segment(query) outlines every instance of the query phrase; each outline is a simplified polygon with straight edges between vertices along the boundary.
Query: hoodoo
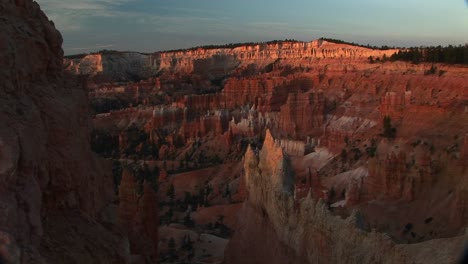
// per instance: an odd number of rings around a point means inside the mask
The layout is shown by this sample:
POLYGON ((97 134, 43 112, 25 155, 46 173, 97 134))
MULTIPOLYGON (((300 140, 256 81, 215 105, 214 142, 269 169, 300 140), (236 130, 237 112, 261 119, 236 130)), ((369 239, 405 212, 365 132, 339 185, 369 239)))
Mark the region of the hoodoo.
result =
MULTIPOLYGON (((384 263, 421 264, 458 263, 468 241, 468 89, 467 46, 399 48, 365 46, 334 39, 322 38, 308 42, 290 40, 203 46, 192 48, 144 53, 128 51, 106 50, 64 56, 62 36, 33 0, 0 0, 0 245, 0 263, 107 263, 138 264, 161 263, 254 263, 361 264, 384 263)), ((133 44, 157 49, 174 37, 182 24, 193 27, 200 21, 211 26, 199 34, 216 34, 216 27, 224 27, 231 11, 204 18, 211 10, 198 0, 196 8, 181 8, 176 1, 81 1, 71 4, 48 0, 38 0, 65 34, 65 52, 87 49, 83 43, 106 48, 127 49, 129 40, 116 33, 135 25, 135 37, 145 31, 143 39, 131 38, 133 44), (116 29, 97 34, 110 25, 116 29), (112 44, 98 43, 112 37, 112 44), (93 35, 85 29, 93 23, 93 35), (185 21, 183 13, 195 14, 185 21), (149 31, 159 40, 152 43, 149 31)), ((251 23, 245 30, 257 30, 272 23, 251 23)), ((388 6, 380 15, 396 9, 380 2, 372 6, 388 6)), ((254 12, 256 3, 251 2, 246 13, 254 12)), ((276 33, 287 27, 274 23, 276 33)), ((225 31, 235 36, 237 31, 231 28, 225 31)), ((316 9, 307 8, 307 16, 316 9)))

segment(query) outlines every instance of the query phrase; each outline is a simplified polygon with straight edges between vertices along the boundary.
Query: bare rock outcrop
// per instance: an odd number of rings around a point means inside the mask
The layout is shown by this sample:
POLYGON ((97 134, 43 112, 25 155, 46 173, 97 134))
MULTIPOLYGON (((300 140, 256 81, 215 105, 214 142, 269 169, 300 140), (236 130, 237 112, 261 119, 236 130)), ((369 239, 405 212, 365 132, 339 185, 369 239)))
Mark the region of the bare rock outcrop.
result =
POLYGON ((105 228, 101 221, 101 213, 110 206, 114 198, 109 165, 91 152, 89 141, 90 125, 87 96, 82 82, 62 71, 63 52, 61 47, 62 37, 40 9, 39 5, 31 0, 13 1, 2 0, 0 4, 2 20, 0 24, 0 60, 2 64, 0 71, 0 119, 3 124, 0 128, 0 225, 1 229, 0 258, 2 263, 127 263, 126 239, 111 225, 105 228))
POLYGON ((156 195, 152 186, 148 183, 144 183, 143 194, 139 200, 137 213, 134 219, 133 234, 130 238, 132 253, 138 253, 141 255, 145 256, 149 263, 155 263, 158 259, 158 246, 159 240, 158 233, 159 221, 156 195))
POLYGON ((135 180, 133 174, 126 168, 122 173, 121 181, 119 187, 119 205, 118 216, 119 224, 126 232, 130 232, 133 227, 134 218, 137 212, 138 208, 138 204, 136 190, 136 185, 135 180))
POLYGON ((369 175, 367 183, 369 192, 374 198, 378 197, 398 200, 399 199, 404 199, 409 201, 413 199, 413 189, 414 181, 406 167, 406 155, 402 152, 396 154, 393 152, 389 154, 382 160, 375 161, 373 160, 369 162, 369 175))
POLYGON ((103 71, 102 54, 94 54, 92 55, 87 55, 80 59, 65 59, 64 62, 65 66, 67 70, 76 74, 82 74, 86 75, 91 74, 95 74, 99 73, 103 71))
POLYGON ((106 52, 94 54, 86 55, 81 58, 71 59, 64 59, 64 65, 67 70, 75 74, 80 74, 93 76, 98 75, 103 75, 114 81, 137 81, 151 77, 155 72, 149 67, 148 58, 149 56, 134 52, 106 52))
POLYGON ((119 195, 118 222, 123 231, 129 237, 130 255, 144 259, 143 263, 153 263, 157 261, 158 251, 158 231, 159 221, 156 195, 152 187, 149 183, 144 183, 142 196, 137 194, 137 187, 134 174, 126 168, 122 173, 122 179, 119 188, 119 195))
POLYGON ((338 44, 322 40, 315 40, 310 42, 294 42, 284 41, 276 43, 268 43, 252 45, 248 44, 233 48, 202 48, 186 50, 158 52, 148 55, 132 52, 117 52, 107 51, 95 54, 85 55, 78 58, 71 58, 64 61, 65 66, 69 71, 79 74, 104 75, 115 81, 136 81, 162 71, 180 74, 195 74, 213 79, 220 78, 245 68, 253 66, 257 71, 272 65, 279 60, 301 60, 305 59, 315 61, 319 60, 366 61, 370 55, 376 58, 386 56, 390 56, 398 50, 393 49, 385 50, 376 50, 345 44, 338 44))
MULTIPOLYGON (((296 203, 292 192, 291 185, 294 181, 293 174, 289 166, 289 158, 285 155, 280 147, 274 144, 271 134, 267 131, 263 147, 259 153, 249 149, 245 154, 244 165, 248 197, 240 213, 236 232, 227 247, 225 257, 226 263, 294 263, 443 263, 455 263, 458 257, 455 252, 462 252, 463 243, 466 239, 466 235, 446 239, 434 240, 410 245, 397 245, 385 234, 374 231, 369 232, 359 229, 359 215, 354 213, 346 219, 334 216, 323 202, 312 199, 310 194, 296 203), (436 249, 442 254, 432 255, 431 259, 424 256, 429 253, 426 248, 436 249)), ((348 199, 352 202, 357 202, 356 191, 352 189, 353 195, 348 199)))
POLYGON ((370 56, 376 57, 389 56, 397 50, 375 50, 343 44, 338 44, 322 40, 315 40, 310 42, 293 42, 285 41, 277 43, 270 43, 251 45, 246 45, 233 48, 223 48, 205 49, 201 48, 192 50, 160 52, 151 55, 149 60, 152 67, 159 70, 166 69, 171 71, 188 72, 202 71, 202 69, 216 69, 216 65, 222 64, 224 67, 218 67, 224 74, 228 71, 233 69, 240 64, 241 65, 256 64, 264 67, 278 59, 300 59, 304 58, 319 59, 342 59, 365 60, 370 56))
POLYGON ((288 99, 285 105, 281 106, 279 124, 279 128, 284 132, 294 136, 301 135, 303 136, 317 131, 321 132, 321 128, 324 122, 325 117, 324 106, 325 108, 323 92, 319 91, 318 92, 306 93, 301 94, 293 93, 289 94, 288 99))

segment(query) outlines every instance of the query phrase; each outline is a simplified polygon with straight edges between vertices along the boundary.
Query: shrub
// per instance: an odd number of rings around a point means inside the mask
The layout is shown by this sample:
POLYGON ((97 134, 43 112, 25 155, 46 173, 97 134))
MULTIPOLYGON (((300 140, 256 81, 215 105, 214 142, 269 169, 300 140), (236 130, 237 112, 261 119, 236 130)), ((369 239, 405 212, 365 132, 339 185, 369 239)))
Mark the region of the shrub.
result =
POLYGON ((424 72, 426 73, 423 74, 428 75, 432 75, 436 73, 437 71, 437 67, 434 65, 432 65, 430 69, 424 72))

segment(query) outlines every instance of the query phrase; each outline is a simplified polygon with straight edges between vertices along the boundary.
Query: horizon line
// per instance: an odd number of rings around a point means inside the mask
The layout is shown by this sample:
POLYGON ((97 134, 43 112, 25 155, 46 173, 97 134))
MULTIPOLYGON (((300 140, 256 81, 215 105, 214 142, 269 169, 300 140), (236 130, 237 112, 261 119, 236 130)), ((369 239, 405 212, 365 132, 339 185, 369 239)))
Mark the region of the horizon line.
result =
MULTIPOLYGON (((246 46, 252 46, 261 44, 284 43, 309 43, 320 40, 331 42, 337 44, 343 44, 360 47, 374 49, 399 49, 420 48, 437 47, 460 46, 464 46, 468 45, 468 42, 461 44, 431 45, 410 46, 380 45, 381 46, 367 44, 363 44, 337 39, 331 38, 322 37, 308 41, 292 39, 287 38, 278 40, 272 40, 252 42, 247 41, 245 42, 228 43, 222 44, 210 44, 194 46, 186 48, 178 48, 166 50, 159 50, 147 52, 138 51, 134 50, 122 50, 114 49, 110 50, 104 49, 94 51, 64 55, 64 57, 82 55, 90 55, 97 54, 105 52, 134 53, 144 54, 165 53, 203 49, 230 48, 232 49, 237 47, 246 46)), ((70 51, 75 50, 89 49, 89 47, 83 48, 72 48, 66 49, 62 47, 64 51, 68 50, 70 51)), ((111 47, 116 45, 105 45, 99 47, 111 47)))

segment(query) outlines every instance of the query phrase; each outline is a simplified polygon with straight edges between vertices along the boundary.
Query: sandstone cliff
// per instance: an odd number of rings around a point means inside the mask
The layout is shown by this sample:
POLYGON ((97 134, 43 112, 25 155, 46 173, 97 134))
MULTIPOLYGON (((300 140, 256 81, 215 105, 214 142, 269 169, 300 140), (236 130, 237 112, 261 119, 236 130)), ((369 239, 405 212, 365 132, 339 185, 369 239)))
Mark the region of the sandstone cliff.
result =
POLYGON ((345 220, 333 215, 322 201, 316 201, 310 191, 308 196, 300 200, 295 200, 291 184, 294 180, 294 174, 289 164, 289 158, 283 152, 280 146, 275 144, 271 134, 267 131, 263 147, 258 154, 251 149, 245 154, 244 167, 248 197, 240 213, 238 222, 237 231, 227 247, 226 258, 226 263, 454 263, 463 249, 463 244, 466 239, 466 235, 452 238, 435 240, 410 245, 397 245, 385 234, 374 231, 368 232, 360 229, 360 214, 356 211, 345 220), (429 249, 436 250, 439 254, 430 254, 429 249), (424 255, 429 253, 431 257, 424 255))
POLYGON ((89 143, 90 124, 87 96, 82 82, 62 71, 63 62, 62 37, 40 9, 38 4, 30 0, 13 1, 1 0, 0 5, 2 21, 0 25, 0 60, 3 64, 0 70, 0 119, 2 124, 0 128, 0 262, 5 263, 128 263, 128 241, 112 226, 114 212, 111 205, 114 198, 109 164, 96 157, 91 151, 89 143))
MULTIPOLYGON (((169 183, 174 185, 175 200, 190 199, 196 192, 202 199, 205 211, 215 212, 209 205, 244 200, 248 191, 248 199, 243 205, 236 230, 226 252, 226 262, 231 263, 453 263, 467 238, 464 234, 468 215, 466 164, 468 149, 467 136, 468 68, 458 65, 434 65, 387 61, 369 62, 368 57, 390 56, 395 50, 382 51, 320 41, 308 43, 285 42, 216 49, 205 48, 154 53, 150 55, 95 54, 69 64, 71 71, 110 76, 107 84, 95 82, 91 94, 94 98, 123 97, 129 99, 95 118, 95 125, 119 140, 115 153, 125 153, 119 158, 142 159, 164 169, 159 180, 162 187, 157 197, 168 199, 169 183), (141 68, 159 76, 135 83, 113 83, 110 75, 129 76, 134 73, 142 77, 141 68), (227 166, 226 161, 240 160, 249 143, 254 147, 245 153, 243 175, 227 166), (425 74, 433 65, 440 70, 436 74, 425 74), (136 72, 129 72, 134 58, 136 72), (383 121, 389 118, 392 123, 386 128, 383 121), (258 150, 264 133, 263 149, 258 150)), ((154 219, 150 199, 136 196, 134 179, 126 173, 121 186, 120 221, 129 236, 130 252, 138 252, 142 256, 155 257, 138 251, 146 247, 154 248, 155 227, 144 224, 142 219, 154 219), (140 243, 144 232, 149 234, 148 243, 140 243)), ((162 221, 179 227, 184 214, 184 224, 190 225, 190 209, 185 206, 162 205, 162 221)), ((162 258, 167 257, 165 246, 169 242, 162 240, 162 258)), ((198 230, 206 228, 195 223, 198 230)))
POLYGON ((108 52, 89 55, 75 59, 66 59, 64 63, 67 69, 72 72, 82 74, 104 74, 114 80, 138 80, 161 71, 180 74, 196 74, 213 78, 219 78, 234 73, 236 69, 241 69, 252 65, 258 69, 262 69, 278 60, 319 60, 366 61, 369 56, 377 57, 390 56, 398 50, 376 50, 344 44, 338 44, 321 40, 316 40, 309 42, 284 42, 242 46, 234 48, 219 48, 209 49, 201 48, 193 50, 158 52, 148 55, 131 52, 108 52))
POLYGON ((103 75, 114 81, 138 81, 150 77, 157 72, 149 68, 148 56, 146 55, 134 52, 108 52, 106 53, 91 54, 77 59, 64 59, 64 65, 67 71, 77 74, 90 75, 103 75))
MULTIPOLYGON (((342 59, 365 60, 370 56, 376 57, 389 56, 393 54, 396 50, 387 50, 385 51, 375 50, 343 44, 337 44, 321 40, 315 40, 310 42, 290 42, 270 43, 254 45, 249 45, 232 48, 206 49, 201 48, 196 50, 159 52, 150 56, 150 64, 152 68, 158 69, 165 69, 182 72, 194 72, 201 71, 207 64, 211 66, 218 64, 224 74, 225 74, 240 64, 245 65, 253 63, 263 67, 273 62, 278 59, 302 59, 306 58, 319 59, 342 59), (202 61, 208 61, 208 63, 199 63, 202 61)), ((213 72, 212 68, 209 72, 213 72)))
POLYGON ((143 189, 143 193, 139 198, 136 192, 135 176, 126 168, 123 173, 121 182, 119 188, 119 210, 118 221, 124 233, 129 237, 130 249, 131 254, 141 259, 141 263, 153 263, 157 262, 158 250, 158 229, 159 223, 157 207, 156 196, 153 189, 149 183, 145 183, 143 189))

